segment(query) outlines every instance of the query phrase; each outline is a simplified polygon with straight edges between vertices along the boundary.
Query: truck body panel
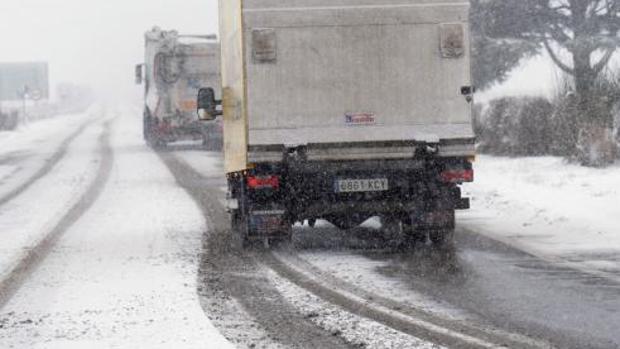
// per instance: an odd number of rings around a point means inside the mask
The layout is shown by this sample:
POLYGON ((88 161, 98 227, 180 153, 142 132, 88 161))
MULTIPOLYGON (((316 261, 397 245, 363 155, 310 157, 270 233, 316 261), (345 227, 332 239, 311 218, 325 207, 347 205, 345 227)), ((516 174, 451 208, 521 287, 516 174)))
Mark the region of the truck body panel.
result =
MULTIPOLYGON (((348 151, 340 145, 347 144, 359 148, 359 143, 383 143, 380 147, 367 144, 362 148, 372 148, 390 158, 399 154, 400 142, 452 144, 451 155, 458 147, 464 155, 474 155, 471 105, 461 93, 461 87, 471 85, 467 1, 374 0, 304 1, 246 0, 237 2, 236 11, 243 25, 241 34, 236 30, 237 37, 241 36, 243 61, 237 57, 224 64, 244 81, 247 99, 233 102, 246 109, 239 113, 247 124, 247 146, 234 146, 238 149, 227 155, 228 171, 241 170, 264 158, 272 158, 268 152, 281 151, 281 147, 304 145, 311 151, 331 144, 336 146, 338 155, 348 151), (453 57, 443 55, 444 34, 455 27, 460 29, 460 51, 453 57), (257 50, 266 50, 256 45, 270 46, 266 51, 271 57, 257 57, 257 50), (235 158, 233 167, 229 156, 235 158)), ((229 33, 231 24, 223 22, 222 33, 229 33)), ((239 139, 240 131, 229 136, 231 143, 239 139)), ((347 158, 353 158, 356 154, 351 151, 347 158)), ((238 91, 235 98, 244 94, 238 91)))

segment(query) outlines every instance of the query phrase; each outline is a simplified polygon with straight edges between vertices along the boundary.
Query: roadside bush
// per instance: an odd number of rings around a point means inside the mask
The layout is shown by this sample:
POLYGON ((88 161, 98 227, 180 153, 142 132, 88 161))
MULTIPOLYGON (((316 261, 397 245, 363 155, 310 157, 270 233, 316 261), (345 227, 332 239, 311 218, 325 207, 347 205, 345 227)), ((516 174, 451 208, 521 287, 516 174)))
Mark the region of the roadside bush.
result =
POLYGON ((571 93, 566 96, 561 98, 556 98, 555 107, 550 120, 551 130, 550 136, 551 140, 550 151, 550 155, 570 157, 575 154, 578 140, 579 128, 578 122, 579 118, 576 99, 571 93))
POLYGON ((473 104, 472 112, 473 126, 474 132, 477 137, 479 141, 485 138, 486 134, 485 133, 486 130, 483 119, 484 113, 484 105, 479 103, 473 104))
POLYGON ((568 79, 560 80, 555 97, 550 101, 542 97, 509 97, 492 100, 487 107, 478 106, 474 107, 474 127, 479 143, 478 148, 480 152, 498 155, 523 156, 553 155, 566 157, 587 166, 601 167, 612 163, 615 157, 620 156, 620 95, 620 75, 607 74, 598 80, 590 94, 587 113, 581 111, 579 99, 573 91, 572 82, 568 79))
MULTIPOLYGON (((618 148, 620 149, 620 103, 617 103, 614 107, 613 111, 614 119, 614 137, 618 148)), ((620 157, 620 153, 619 151, 617 155, 619 155, 620 157)))
POLYGON ((493 100, 487 109, 475 123, 480 143, 478 148, 481 152, 499 155, 528 156, 548 154, 551 148, 551 118, 554 109, 552 104, 547 99, 540 97, 507 97, 493 100))

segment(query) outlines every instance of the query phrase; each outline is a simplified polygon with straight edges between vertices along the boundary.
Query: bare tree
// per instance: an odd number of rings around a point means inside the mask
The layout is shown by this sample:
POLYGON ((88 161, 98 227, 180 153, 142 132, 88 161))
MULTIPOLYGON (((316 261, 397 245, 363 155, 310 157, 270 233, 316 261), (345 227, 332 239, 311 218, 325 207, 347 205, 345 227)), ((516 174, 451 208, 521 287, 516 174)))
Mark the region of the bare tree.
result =
POLYGON ((473 77, 475 85, 480 90, 484 90, 494 85, 492 84, 504 82, 508 78, 509 74, 520 62, 523 58, 532 56, 537 54, 539 48, 536 42, 532 42, 524 40, 516 40, 500 38, 495 38, 488 36, 484 29, 485 21, 488 17, 488 0, 471 0, 471 5, 470 22, 471 26, 472 40, 473 77))
POLYGON ((610 161, 610 156, 601 153, 610 153, 609 149, 594 149, 607 147, 598 143, 602 138, 606 138, 611 129, 611 114, 601 109, 595 86, 598 79, 620 45, 620 0, 490 0, 486 2, 487 12, 485 23, 485 31, 496 37, 517 39, 538 43, 540 48, 544 48, 557 66, 573 78, 579 114, 580 136, 580 145, 576 148, 581 150, 580 158, 584 164, 593 165, 610 161))

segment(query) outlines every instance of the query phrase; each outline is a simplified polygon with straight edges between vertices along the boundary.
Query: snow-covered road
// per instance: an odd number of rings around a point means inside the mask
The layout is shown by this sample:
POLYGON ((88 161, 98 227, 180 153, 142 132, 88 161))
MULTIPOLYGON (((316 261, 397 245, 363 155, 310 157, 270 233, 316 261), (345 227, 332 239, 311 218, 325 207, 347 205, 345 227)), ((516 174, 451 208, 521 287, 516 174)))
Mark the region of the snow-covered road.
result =
POLYGON ((54 164, 56 159, 62 157, 66 151, 66 148, 73 139, 78 136, 86 125, 102 115, 103 109, 100 105, 95 105, 83 113, 42 120, 24 125, 14 131, 0 132, 0 203, 4 202, 18 194, 23 187, 27 186, 29 181, 35 180, 45 174, 46 170, 50 169, 54 164))
POLYGON ((92 120, 91 124, 71 142, 61 160, 40 178, 26 187, 20 185, 27 174, 36 172, 45 166, 44 155, 36 151, 36 146, 30 154, 39 160, 33 161, 29 158, 15 165, 22 170, 12 175, 11 180, 6 182, 5 188, 23 187, 23 191, 16 196, 0 206, 0 272, 0 280, 8 278, 29 251, 40 243, 55 227, 66 213, 80 198, 95 177, 101 157, 98 151, 98 139, 103 130, 102 122, 92 120), (40 167, 35 166, 39 161, 40 167))
MULTIPOLYGON (((140 124, 134 110, 108 113, 102 117, 112 117, 111 142, 114 160, 110 175, 93 206, 62 235, 42 264, 32 273, 0 313, 0 348, 223 348, 232 347, 211 324, 201 309, 196 291, 196 279, 202 235, 206 228, 204 218, 190 197, 176 185, 175 180, 158 158, 142 141, 140 124)), ((23 203, 24 207, 11 218, 14 223, 38 216, 40 202, 33 197, 23 203)), ((84 147, 78 139, 72 149, 81 154, 81 165, 86 167, 97 158, 90 147, 84 147)), ((48 206, 54 203, 54 186, 35 189, 48 206)), ((64 160, 55 171, 73 179, 74 167, 64 165, 64 160)), ((87 143, 96 138, 90 131, 82 136, 87 143)), ((23 233, 17 223, 12 232, 15 236, 23 233)), ((94 126, 92 133, 102 132, 94 126)), ((59 197, 58 202, 68 201, 59 197)))
POLYGON ((239 347, 292 348, 408 347, 412 348, 457 347, 466 342, 475 347, 493 347, 495 343, 516 343, 515 347, 617 348, 618 283, 584 273, 578 267, 618 276, 620 242, 615 225, 618 214, 616 183, 620 172, 617 166, 603 170, 583 169, 554 158, 509 159, 484 157, 476 164, 477 182, 467 188, 473 196, 473 209, 459 215, 456 248, 438 251, 423 244, 403 253, 376 250, 371 231, 380 225, 375 219, 358 233, 340 231, 324 221, 315 228, 296 226, 293 247, 277 252, 258 250, 238 251, 230 246, 229 218, 224 209, 226 185, 220 154, 207 152, 193 145, 174 145, 159 155, 143 144, 139 111, 95 108, 86 114, 33 123, 18 132, 0 134, 0 295, 0 348, 226 348, 239 347))

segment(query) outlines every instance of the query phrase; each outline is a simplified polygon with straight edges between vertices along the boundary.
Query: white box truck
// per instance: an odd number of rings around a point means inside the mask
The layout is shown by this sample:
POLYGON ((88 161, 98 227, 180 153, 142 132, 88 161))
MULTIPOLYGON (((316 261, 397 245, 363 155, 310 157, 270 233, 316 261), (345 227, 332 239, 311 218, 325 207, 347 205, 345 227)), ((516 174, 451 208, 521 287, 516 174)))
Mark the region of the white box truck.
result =
POLYGON ((181 35, 175 30, 165 31, 156 27, 145 33, 145 63, 136 66, 136 83, 143 84, 145 93, 143 119, 144 138, 150 144, 156 146, 165 146, 167 143, 191 139, 202 139, 204 144, 216 147, 222 140, 221 128, 217 121, 207 122, 198 121, 195 117, 196 103, 196 95, 200 86, 219 86, 221 80, 220 73, 220 48, 215 35, 181 35))
POLYGON ((425 236, 440 244, 450 241, 455 225, 455 210, 469 208, 469 200, 461 196, 460 184, 473 181, 472 163, 475 156, 475 139, 472 126, 471 105, 474 89, 471 85, 468 16, 468 0, 220 0, 220 9, 223 101, 216 100, 214 89, 206 87, 199 91, 198 111, 200 118, 209 119, 223 113, 225 163, 229 186, 229 205, 234 230, 243 240, 291 238, 291 224, 324 219, 343 229, 354 227, 372 216, 380 216, 386 232, 412 237, 425 236))

